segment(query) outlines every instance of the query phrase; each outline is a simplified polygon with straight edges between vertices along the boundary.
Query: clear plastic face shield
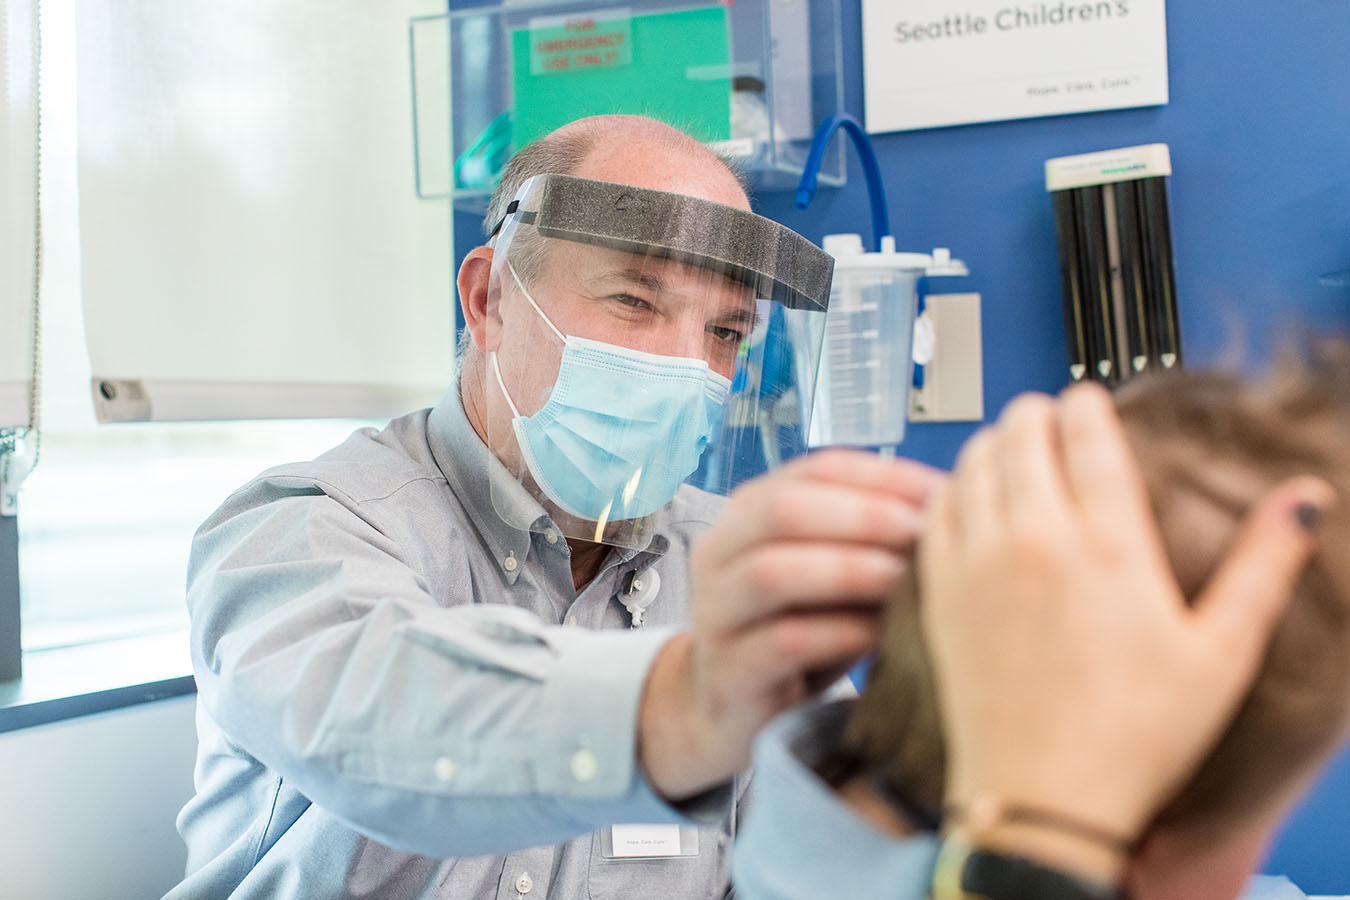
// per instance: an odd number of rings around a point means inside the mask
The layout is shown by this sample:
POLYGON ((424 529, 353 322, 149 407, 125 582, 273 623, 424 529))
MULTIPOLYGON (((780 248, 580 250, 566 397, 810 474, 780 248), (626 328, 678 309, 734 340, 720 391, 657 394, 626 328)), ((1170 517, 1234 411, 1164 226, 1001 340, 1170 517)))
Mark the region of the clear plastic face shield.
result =
POLYGON ((516 481, 492 486, 492 503, 503 520, 524 530, 550 527, 538 512, 541 504, 554 529, 571 538, 635 548, 647 547, 663 509, 678 517, 681 502, 699 502, 698 490, 719 495, 807 447, 800 411, 810 408, 833 266, 831 257, 789 229, 749 212, 693 197, 559 175, 534 177, 523 186, 495 237, 486 319, 483 386, 487 443, 516 481))

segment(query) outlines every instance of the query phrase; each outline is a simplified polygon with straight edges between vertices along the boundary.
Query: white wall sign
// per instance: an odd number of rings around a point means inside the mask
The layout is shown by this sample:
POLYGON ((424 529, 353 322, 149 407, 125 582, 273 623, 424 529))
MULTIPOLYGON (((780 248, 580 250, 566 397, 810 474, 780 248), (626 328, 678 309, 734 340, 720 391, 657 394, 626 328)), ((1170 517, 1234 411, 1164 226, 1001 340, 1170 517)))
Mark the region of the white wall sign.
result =
POLYGON ((1168 96, 1164 0, 1089 0, 1085 2, 993 0, 862 0, 866 118, 867 129, 872 133, 1118 108, 1165 104, 1168 96))

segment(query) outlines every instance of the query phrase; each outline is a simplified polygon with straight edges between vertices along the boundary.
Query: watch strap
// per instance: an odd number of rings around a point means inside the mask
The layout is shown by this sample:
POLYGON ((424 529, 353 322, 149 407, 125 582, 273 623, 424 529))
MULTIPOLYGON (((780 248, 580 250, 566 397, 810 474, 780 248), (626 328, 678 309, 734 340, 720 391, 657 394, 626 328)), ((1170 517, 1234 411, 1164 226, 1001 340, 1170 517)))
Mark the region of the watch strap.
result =
POLYGON ((933 900, 1126 900, 1127 894, 1121 886, 1098 882, 1068 874, 1027 858, 974 847, 960 831, 949 834, 940 848, 933 879, 933 900))
POLYGON ((967 857, 961 876, 961 890, 967 894, 997 900, 1125 900, 1124 891, 1117 886, 1104 884, 1066 874, 1023 857, 1011 856, 985 850, 973 850, 967 857))

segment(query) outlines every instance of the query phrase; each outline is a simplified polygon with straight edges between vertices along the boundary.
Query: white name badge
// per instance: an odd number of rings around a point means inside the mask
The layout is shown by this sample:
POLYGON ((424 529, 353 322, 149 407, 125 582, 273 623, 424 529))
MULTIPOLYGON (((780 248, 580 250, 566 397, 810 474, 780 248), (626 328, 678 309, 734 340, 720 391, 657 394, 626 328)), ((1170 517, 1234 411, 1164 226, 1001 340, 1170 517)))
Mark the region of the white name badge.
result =
POLYGON ((626 859, 686 857, 698 855, 698 828, 689 826, 646 824, 621 824, 601 831, 602 857, 612 859, 626 859))

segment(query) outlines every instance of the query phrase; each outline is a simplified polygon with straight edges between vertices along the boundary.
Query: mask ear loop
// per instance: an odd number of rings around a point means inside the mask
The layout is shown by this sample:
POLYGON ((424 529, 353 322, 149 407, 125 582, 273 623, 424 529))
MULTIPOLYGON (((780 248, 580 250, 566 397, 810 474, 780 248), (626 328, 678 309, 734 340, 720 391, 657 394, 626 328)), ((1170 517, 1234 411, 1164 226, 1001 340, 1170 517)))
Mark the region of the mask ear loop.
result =
POLYGON ((489 354, 493 371, 502 393, 515 418, 520 418, 520 414, 509 393, 506 388, 501 374, 496 351, 491 351, 489 354))
MULTIPOLYGON (((547 317, 531 296, 508 259, 506 265, 520 291, 539 316, 557 336, 562 343, 566 344, 566 338, 547 317)), ((496 350, 489 353, 494 374, 504 397, 515 418, 519 418, 520 414, 509 393, 506 388, 501 374, 496 350)))
POLYGON ((508 260, 506 265, 521 292, 539 316, 555 334, 561 342, 566 343, 566 337, 550 320, 534 300, 519 277, 514 268, 508 260))

